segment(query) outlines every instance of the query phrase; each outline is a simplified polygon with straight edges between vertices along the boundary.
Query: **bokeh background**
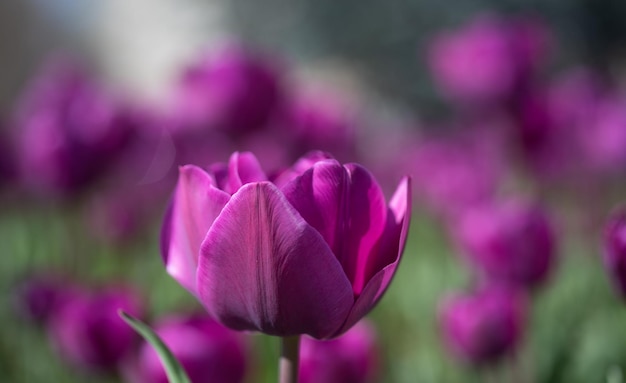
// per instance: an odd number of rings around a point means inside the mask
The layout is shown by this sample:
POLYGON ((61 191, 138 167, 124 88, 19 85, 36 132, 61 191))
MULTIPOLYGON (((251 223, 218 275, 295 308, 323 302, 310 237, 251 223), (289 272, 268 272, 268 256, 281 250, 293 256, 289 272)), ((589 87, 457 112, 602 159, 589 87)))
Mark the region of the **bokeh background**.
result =
MULTIPOLYGON (((378 371, 373 382, 480 382, 557 383, 621 382, 626 362, 626 310, 602 259, 608 215, 626 197, 626 99, 624 93, 626 61, 626 3, 618 0, 480 1, 382 0, 362 1, 122 0, 6 0, 0 3, 0 308, 0 377, 6 382, 118 382, 127 380, 135 348, 114 368, 97 368, 64 350, 63 322, 71 328, 89 320, 77 313, 69 319, 56 314, 60 294, 97 294, 108 289, 131 291, 141 317, 151 324, 172 313, 202 311, 195 299, 166 274, 159 252, 159 230, 179 164, 225 162, 234 150, 253 150, 269 172, 277 172, 310 149, 328 150, 343 162, 362 162, 377 177, 389 198, 403 173, 414 176, 413 220, 405 255, 394 282, 377 308, 369 316, 378 334, 378 371), (475 342, 504 344, 493 356, 457 355, 446 339, 451 331, 442 322, 446 298, 487 288, 485 262, 472 241, 491 241, 485 231, 503 236, 504 253, 519 256, 520 269, 542 268, 532 281, 507 281, 524 294, 522 329, 501 328, 498 319, 489 320, 475 342), (550 246, 536 244, 535 230, 523 223, 502 234, 496 229, 510 224, 496 212, 509 201, 538 208, 549 224, 550 246)), ((276 382, 277 339, 261 335, 246 335, 248 355, 247 382, 276 382)), ((78 342, 78 355, 88 354, 87 345, 78 342)))

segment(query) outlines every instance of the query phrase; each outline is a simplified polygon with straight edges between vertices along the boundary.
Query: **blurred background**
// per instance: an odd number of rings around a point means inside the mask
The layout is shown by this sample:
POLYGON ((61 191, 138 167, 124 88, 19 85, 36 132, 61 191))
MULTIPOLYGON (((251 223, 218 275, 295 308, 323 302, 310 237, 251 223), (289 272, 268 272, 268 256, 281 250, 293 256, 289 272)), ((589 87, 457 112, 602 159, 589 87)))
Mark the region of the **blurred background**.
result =
POLYGON ((326 150, 343 162, 360 162, 374 174, 389 199, 403 174, 413 176, 413 222, 402 264, 386 296, 349 341, 307 347, 335 357, 311 362, 306 382, 500 382, 523 383, 622 382, 626 361, 626 311, 622 305, 626 282, 626 233, 618 208, 626 193, 626 3, 618 0, 452 0, 337 1, 147 0, 5 0, 0 3, 0 281, 0 375, 6 382, 156 382, 163 378, 153 355, 116 316, 120 306, 172 336, 172 349, 211 382, 276 382, 277 340, 263 335, 237 334, 208 326, 199 303, 167 274, 160 258, 159 229, 181 165, 226 162, 233 151, 254 151, 269 176, 277 175, 310 150, 326 150), (197 331, 216 347, 191 347, 176 334, 197 331))

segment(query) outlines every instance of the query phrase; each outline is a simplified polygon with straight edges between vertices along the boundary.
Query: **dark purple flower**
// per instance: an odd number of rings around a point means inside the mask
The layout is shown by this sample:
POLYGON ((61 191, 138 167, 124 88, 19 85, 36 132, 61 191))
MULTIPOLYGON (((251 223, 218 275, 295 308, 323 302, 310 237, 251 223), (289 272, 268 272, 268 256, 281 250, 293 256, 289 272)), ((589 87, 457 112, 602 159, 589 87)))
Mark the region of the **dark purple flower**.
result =
POLYGON ((524 287, 534 287, 544 282, 552 271, 556 256, 556 241, 554 228, 545 212, 538 206, 519 201, 507 201, 488 204, 470 209, 459 217, 456 228, 459 241, 471 263, 490 280, 512 284, 524 287))
POLYGON ((174 107, 173 114, 191 128, 218 128, 235 135, 248 131, 256 130, 264 126, 274 114, 283 97, 283 91, 280 77, 277 70, 270 61, 240 46, 231 45, 213 55, 206 55, 184 71, 175 92, 174 107))
MULTIPOLYGON (((154 329, 185 370, 192 383, 242 383, 246 373, 246 347, 240 335, 224 327, 211 319, 197 315, 189 317, 184 316, 165 318, 155 325, 154 329)), ((130 380, 134 383, 167 383, 168 379, 160 359, 151 345, 144 343, 141 347, 135 365, 129 369, 130 380)))
POLYGON ((379 362, 376 332, 373 326, 362 320, 340 337, 329 341, 320 341, 307 337, 302 338, 301 346, 299 383, 365 383, 375 381, 379 362))
POLYGON ((18 153, 20 165, 20 175, 24 182, 36 192, 53 192, 65 194, 80 190, 99 177, 128 141, 131 135, 133 122, 130 117, 105 90, 74 63, 67 61, 54 61, 44 68, 42 72, 29 86, 19 100, 14 123, 16 129, 18 153))
POLYGON ((201 301, 211 316, 228 327, 238 330, 251 330, 279 336, 307 334, 319 339, 335 337, 346 331, 374 307, 391 281, 403 252, 410 216, 410 192, 409 179, 404 177, 388 206, 377 182, 365 168, 354 163, 343 165, 331 158, 314 153, 299 163, 276 183, 269 182, 257 159, 250 153, 234 153, 228 164, 216 164, 207 171, 191 165, 181 167, 178 185, 162 230, 162 253, 168 272, 201 301))
POLYGON ((137 296, 125 289, 117 288, 91 294, 85 294, 68 301, 51 319, 48 330, 53 344, 63 358, 73 366, 86 371, 105 372, 114 371, 122 360, 126 357, 138 340, 138 334, 119 317, 117 310, 121 309, 139 318, 142 313, 142 306, 137 296))
POLYGON ((607 270, 620 294, 626 298, 626 211, 622 208, 612 214, 605 228, 604 235, 604 262, 607 270))
POLYGON ((431 69, 437 85, 442 93, 456 100, 467 102, 495 101, 511 96, 533 70, 542 57, 549 39, 547 31, 535 21, 498 19, 492 16, 482 16, 456 30, 443 33, 435 38, 432 44, 429 57, 431 69))
POLYGON ((290 145, 296 159, 313 150, 321 150, 332 153, 337 158, 355 159, 355 139, 356 109, 345 101, 331 94, 301 96, 288 105, 285 120, 285 133, 293 136, 295 142, 290 145))
POLYGON ((34 275, 26 279, 16 287, 14 298, 17 309, 20 314, 40 324, 44 324, 62 308, 64 304, 78 297, 82 293, 73 284, 56 275, 34 275))
POLYGON ((514 352, 521 341, 525 324, 525 299, 520 295, 510 290, 495 287, 491 287, 470 295, 452 297, 445 301, 442 307, 440 319, 444 338, 449 348, 458 358, 475 365, 481 365, 495 362, 499 359, 514 352))

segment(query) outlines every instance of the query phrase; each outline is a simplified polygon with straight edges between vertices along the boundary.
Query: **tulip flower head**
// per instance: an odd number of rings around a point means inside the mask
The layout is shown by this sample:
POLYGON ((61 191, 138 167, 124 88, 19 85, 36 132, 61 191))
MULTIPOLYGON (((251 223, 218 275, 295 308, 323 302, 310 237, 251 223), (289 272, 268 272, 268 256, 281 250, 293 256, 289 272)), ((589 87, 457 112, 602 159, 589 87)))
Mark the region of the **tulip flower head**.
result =
POLYGON ((445 340, 450 349, 456 356, 465 361, 477 365, 495 362, 499 359, 514 352, 521 339, 524 326, 525 308, 524 299, 518 294, 512 291, 493 286, 472 295, 451 298, 443 305, 441 315, 441 322, 445 340))
POLYGON ((538 285, 545 281, 551 272, 556 256, 556 243, 554 230, 546 214, 539 207, 518 201, 509 201, 502 203, 497 203, 476 207, 463 214, 459 221, 457 228, 458 238, 470 261, 489 280, 530 288, 538 285))
POLYGON ((174 99, 174 114, 187 122, 190 126, 217 128, 236 135, 262 128, 272 116, 281 101, 283 92, 280 77, 271 62, 240 46, 230 45, 213 56, 204 57, 185 70, 180 79, 174 99))
POLYGON ((605 228, 604 241, 604 263, 617 289, 622 296, 626 298, 626 211, 623 209, 614 212, 605 228))
POLYGON ((50 322, 49 331, 52 342, 63 358, 75 367, 85 371, 102 372, 110 372, 115 370, 119 364, 130 352, 138 339, 138 334, 119 318, 118 311, 121 309, 139 317, 142 309, 137 298, 125 290, 113 289, 94 294, 83 294, 65 303, 61 310, 55 313, 50 322))
POLYGON ((320 341, 307 337, 302 338, 299 383, 365 383, 374 381, 378 367, 378 351, 376 341, 376 334, 373 326, 362 320, 340 337, 329 341, 320 341))
MULTIPOLYGON (((243 382, 246 369, 246 351, 241 336, 206 317, 196 316, 190 317, 173 317, 162 320, 155 327, 156 332, 183 367, 192 383, 238 383, 243 382)), ((162 364, 153 347, 144 342, 139 352, 137 363, 130 372, 130 380, 134 383, 167 383, 168 379, 162 364)))
POLYGON ((133 123, 130 117, 104 89, 77 65, 68 61, 53 61, 30 86, 19 101, 15 121, 20 172, 24 182, 38 192, 42 189, 49 192, 70 194, 87 186, 101 174, 126 145, 132 135, 133 123))
POLYGON ((233 153, 228 164, 216 164, 206 170, 190 165, 181 167, 178 184, 162 230, 162 254, 168 273, 198 298, 212 317, 231 329, 256 331, 284 337, 305 334, 321 339, 336 337, 346 331, 371 310, 380 299, 393 277, 404 248, 410 217, 410 186, 408 178, 403 179, 388 206, 377 182, 365 168, 356 164, 342 165, 327 155, 314 153, 300 160, 290 169, 270 182, 252 153, 233 153))

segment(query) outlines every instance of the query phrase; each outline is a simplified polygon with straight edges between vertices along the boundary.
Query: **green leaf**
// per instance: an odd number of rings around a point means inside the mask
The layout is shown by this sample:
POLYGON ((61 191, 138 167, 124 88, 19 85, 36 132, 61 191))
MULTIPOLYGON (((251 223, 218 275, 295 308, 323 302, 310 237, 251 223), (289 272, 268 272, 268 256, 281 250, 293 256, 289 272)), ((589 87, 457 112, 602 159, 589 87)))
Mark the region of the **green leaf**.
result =
POLYGON ((118 312, 121 318, 143 337, 156 351, 160 358, 164 366, 170 383, 191 383, 185 371, 178 361, 160 338, 149 326, 120 309, 118 312))

